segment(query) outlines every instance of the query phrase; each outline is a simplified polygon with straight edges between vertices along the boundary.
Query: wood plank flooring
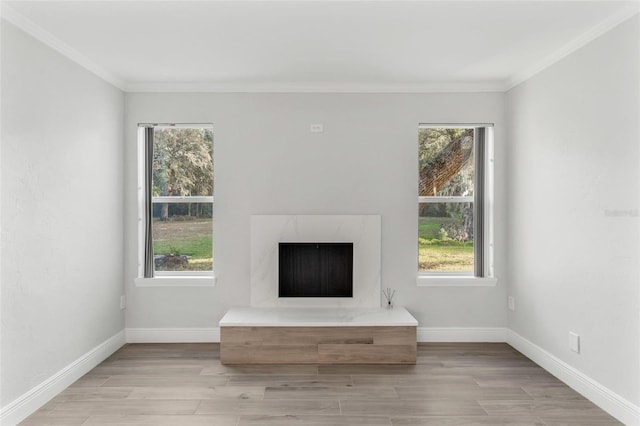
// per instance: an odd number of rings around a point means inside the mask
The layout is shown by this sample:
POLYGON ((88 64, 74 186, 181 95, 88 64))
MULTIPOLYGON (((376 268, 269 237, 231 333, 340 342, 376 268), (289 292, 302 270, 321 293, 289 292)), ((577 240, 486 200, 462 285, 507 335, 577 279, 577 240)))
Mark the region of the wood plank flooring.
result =
POLYGON ((20 425, 126 425, 181 426, 204 425, 234 426, 257 425, 375 426, 424 425, 444 426, 463 425, 511 425, 572 426, 619 425, 616 420, 506 344, 451 343, 447 344, 418 344, 417 365, 220 365, 218 344, 127 344, 27 419, 20 425))

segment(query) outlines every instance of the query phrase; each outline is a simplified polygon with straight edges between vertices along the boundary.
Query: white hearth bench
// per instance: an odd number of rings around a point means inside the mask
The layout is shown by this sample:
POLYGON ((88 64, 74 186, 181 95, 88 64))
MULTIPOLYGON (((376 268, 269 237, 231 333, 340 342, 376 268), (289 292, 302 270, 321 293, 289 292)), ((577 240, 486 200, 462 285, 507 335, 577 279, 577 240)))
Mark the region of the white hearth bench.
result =
POLYGON ((220 356, 222 364, 415 364, 417 348, 416 338, 417 320, 403 307, 385 308, 301 308, 279 307, 269 308, 245 307, 230 309, 219 322, 221 337, 220 356))

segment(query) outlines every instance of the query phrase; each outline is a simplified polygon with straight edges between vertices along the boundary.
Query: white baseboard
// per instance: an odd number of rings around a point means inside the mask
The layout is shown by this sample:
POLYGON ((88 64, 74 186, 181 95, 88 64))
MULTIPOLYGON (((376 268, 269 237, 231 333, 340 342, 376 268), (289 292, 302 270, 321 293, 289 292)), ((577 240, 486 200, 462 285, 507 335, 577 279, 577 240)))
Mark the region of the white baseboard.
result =
POLYGON ((220 342, 220 330, 217 328, 129 328, 125 329, 127 343, 199 343, 220 342))
MULTIPOLYGON (((220 342, 220 328, 129 328, 125 330, 127 343, 181 343, 214 342, 220 342)), ((425 327, 417 327, 417 342, 506 342, 507 328, 462 328, 455 327, 447 328, 425 327)))
POLYGON ((507 333, 507 329, 498 327, 494 328, 477 328, 471 327, 467 328, 455 327, 418 327, 417 332, 417 341, 420 342, 506 342, 507 333))
POLYGON ((617 419, 627 425, 640 425, 640 407, 627 400, 548 352, 511 330, 508 330, 506 342, 553 375, 617 419))
POLYGON ((83 355, 47 379, 4 407, 0 411, 0 425, 16 425, 41 407, 81 377, 103 361, 126 343, 124 330, 116 334, 83 355))

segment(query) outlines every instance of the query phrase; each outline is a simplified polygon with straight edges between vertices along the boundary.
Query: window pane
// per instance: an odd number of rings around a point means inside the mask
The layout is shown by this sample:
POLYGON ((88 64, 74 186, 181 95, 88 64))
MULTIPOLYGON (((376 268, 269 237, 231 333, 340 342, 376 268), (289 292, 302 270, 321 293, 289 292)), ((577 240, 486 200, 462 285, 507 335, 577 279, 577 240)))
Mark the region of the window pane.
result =
POLYGON ((474 272, 473 215, 473 203, 461 203, 419 203, 418 263, 418 271, 423 272, 474 272))
POLYGON ((473 196, 474 184, 474 129, 453 128, 419 128, 419 196, 473 196))
POLYGON ((212 211, 212 203, 153 203, 153 229, 154 261, 156 271, 213 271, 213 249, 212 236, 213 232, 212 211))
POLYGON ((197 128, 156 128, 154 135, 153 170, 153 186, 152 191, 154 196, 213 196, 213 134, 211 129, 197 128))

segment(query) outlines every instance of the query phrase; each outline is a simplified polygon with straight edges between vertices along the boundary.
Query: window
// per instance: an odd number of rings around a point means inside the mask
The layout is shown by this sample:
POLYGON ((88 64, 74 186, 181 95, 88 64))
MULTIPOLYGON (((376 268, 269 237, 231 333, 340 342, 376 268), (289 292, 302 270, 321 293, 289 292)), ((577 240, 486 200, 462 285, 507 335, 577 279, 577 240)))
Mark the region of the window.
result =
POLYGON ((493 275, 491 257, 492 252, 490 199, 491 193, 491 169, 487 165, 490 161, 492 127, 429 125, 419 125, 418 238, 418 267, 419 277, 445 276, 489 277, 493 275))
POLYGON ((141 169, 139 174, 140 188, 141 225, 140 276, 147 278, 169 276, 213 276, 213 191, 214 187, 213 168, 213 133, 211 125, 146 125, 139 125, 141 169))

